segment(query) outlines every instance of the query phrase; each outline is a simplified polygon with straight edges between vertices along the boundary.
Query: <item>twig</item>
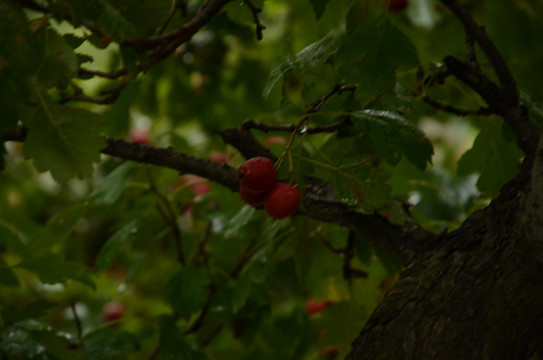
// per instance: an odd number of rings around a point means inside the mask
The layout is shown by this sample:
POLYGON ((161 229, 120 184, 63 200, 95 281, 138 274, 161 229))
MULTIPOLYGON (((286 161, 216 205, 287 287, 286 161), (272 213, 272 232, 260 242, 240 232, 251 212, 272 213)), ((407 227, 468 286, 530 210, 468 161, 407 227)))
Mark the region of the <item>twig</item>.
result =
POLYGON ((129 72, 124 68, 122 69, 109 72, 105 72, 87 69, 82 67, 79 70, 78 74, 81 75, 88 75, 101 77, 111 79, 116 79, 122 76, 127 74, 129 72))
POLYGON ((187 7, 185 2, 183 1, 185 0, 177 0, 174 5, 168 17, 162 26, 159 31, 159 35, 163 34, 163 33, 173 18, 178 9, 181 9, 181 12, 184 17, 186 14, 187 7))
POLYGON ((354 243, 356 235, 351 229, 348 236, 347 244, 344 250, 344 254, 343 277, 351 284, 354 278, 365 278, 369 275, 367 272, 360 269, 352 268, 350 262, 355 257, 355 252, 354 243))
POLYGON ((161 347, 159 343, 153 350, 149 356, 148 360, 153 360, 157 358, 160 353, 161 347))
MULTIPOLYGON (((271 131, 288 132, 292 132, 296 129, 296 125, 268 125, 253 119, 248 119, 243 122, 242 126, 248 129, 256 129, 262 131, 266 133, 271 131)), ((342 128, 351 124, 351 120, 345 119, 329 125, 324 126, 320 126, 308 127, 305 132, 308 134, 312 134, 330 132, 334 132, 342 128)))
POLYGON ((166 222, 170 228, 172 234, 176 245, 178 254, 177 258, 179 262, 183 265, 185 265, 185 260, 183 251, 182 247, 182 243, 181 232, 176 220, 176 215, 172 207, 170 202, 166 196, 160 192, 155 183, 150 170, 149 167, 146 167, 149 183, 150 190, 156 195, 163 204, 166 209, 166 213, 159 208, 158 207, 159 212, 163 217, 166 222))
POLYGON ((262 9, 255 7, 250 0, 244 0, 242 4, 248 6, 253 16, 253 19, 255 23, 256 27, 256 36, 258 40, 262 40, 263 36, 263 33, 262 33, 265 28, 261 23, 258 15, 262 12, 262 9))
POLYGON ((479 115, 490 115, 495 114, 493 110, 487 107, 482 107, 478 109, 470 110, 463 109, 457 108, 453 106, 441 103, 427 96, 422 96, 422 100, 428 104, 439 110, 440 110, 460 116, 479 115))
POLYGON ((512 97, 518 101, 518 92, 516 83, 502 56, 486 33, 484 27, 478 25, 467 10, 456 0, 442 0, 440 1, 451 10, 464 26, 468 35, 473 38, 474 41, 478 43, 483 51, 487 56, 493 67, 508 97, 512 97))
POLYGON ((82 329, 81 322, 76 310, 75 303, 76 302, 71 302, 70 304, 70 308, 74 318, 75 324, 76 322, 77 336, 78 340, 81 340, 82 338, 82 329))
POLYGON ((187 335, 195 332, 202 326, 203 322, 209 311, 214 297, 218 290, 213 284, 210 284, 208 296, 204 305, 198 316, 194 322, 183 332, 183 335, 187 335))

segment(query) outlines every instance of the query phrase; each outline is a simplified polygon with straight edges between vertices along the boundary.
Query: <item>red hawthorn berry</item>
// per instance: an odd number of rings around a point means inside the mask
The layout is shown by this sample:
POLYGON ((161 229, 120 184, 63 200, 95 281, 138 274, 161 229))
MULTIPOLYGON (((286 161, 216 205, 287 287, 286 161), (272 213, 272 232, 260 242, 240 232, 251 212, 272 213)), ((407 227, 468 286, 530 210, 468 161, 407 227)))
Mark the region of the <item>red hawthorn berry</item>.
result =
POLYGON ((287 183, 278 183, 270 193, 265 203, 265 208, 269 215, 276 219, 282 219, 290 216, 296 212, 301 200, 301 196, 299 188, 295 185, 291 185, 287 183))
POLYGON ((108 322, 117 320, 123 317, 124 313, 124 308, 122 304, 118 302, 114 301, 105 304, 102 310, 102 317, 105 322, 108 322))
MULTIPOLYGON (((409 2, 409 0, 390 0, 389 6, 389 10, 393 12, 395 12, 403 10, 408 6, 409 2)), ((389 0, 384 0, 387 1, 389 0)))
POLYGON ((229 159, 229 158, 226 154, 214 151, 214 153, 213 151, 209 157, 209 160, 214 162, 221 163, 227 163, 229 159))
POLYGON ((312 299, 308 299, 305 305, 305 310, 308 315, 311 315, 316 314, 321 312, 329 306, 328 302, 319 301, 312 299))
POLYGON ((287 145, 288 141, 285 137, 281 136, 271 136, 264 141, 264 145, 269 147, 270 146, 274 144, 287 145))
POLYGON ((149 133, 147 130, 139 128, 133 128, 130 130, 129 137, 129 141, 135 143, 145 145, 149 145, 150 143, 149 133))
POLYGON ((274 167, 274 163, 270 159, 263 157, 254 157, 244 162, 238 169, 237 173, 240 186, 250 191, 263 193, 268 191, 276 185, 277 177, 274 167))
POLYGON ((248 204, 257 207, 255 206, 260 206, 264 204, 269 194, 269 192, 255 192, 247 189, 243 187, 240 187, 240 194, 243 200, 248 204))

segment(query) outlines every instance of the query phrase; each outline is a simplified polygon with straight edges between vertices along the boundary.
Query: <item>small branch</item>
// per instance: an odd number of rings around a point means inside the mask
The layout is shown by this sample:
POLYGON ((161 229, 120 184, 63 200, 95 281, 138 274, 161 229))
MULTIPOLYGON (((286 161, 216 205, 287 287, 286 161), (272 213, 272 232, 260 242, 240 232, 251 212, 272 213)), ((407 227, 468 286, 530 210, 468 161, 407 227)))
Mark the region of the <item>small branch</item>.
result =
POLYGON ((355 255, 355 251, 354 244, 356 234, 351 230, 348 235, 347 244, 343 252, 344 254, 343 276, 351 285, 353 279, 362 278, 367 278, 368 274, 366 271, 359 269, 353 268, 350 264, 355 255))
POLYGON ((127 74, 128 72, 125 68, 118 70, 109 72, 105 72, 87 69, 85 68, 80 68, 78 74, 81 75, 87 75, 94 76, 111 79, 116 79, 127 74))
POLYGON ((255 7, 250 0, 244 0, 242 4, 247 6, 250 10, 253 16, 253 19, 255 23, 256 27, 256 35, 258 40, 262 40, 263 36, 263 33, 262 33, 265 28, 261 23, 258 15, 261 13, 262 9, 258 8, 255 7))
POLYGON ((148 360, 154 360, 159 356, 161 348, 160 344, 158 344, 153 350, 150 355, 149 354, 148 360))
POLYGON ((177 0, 174 5, 168 17, 162 26, 159 31, 159 35, 162 35, 163 33, 170 23, 178 9, 181 9, 182 16, 186 16, 187 6, 184 0, 177 0))
POLYGON ((439 110, 440 110, 460 116, 479 115, 491 115, 495 113, 489 108, 487 107, 482 107, 478 109, 472 110, 467 110, 454 107, 454 106, 443 104, 427 96, 422 96, 422 100, 428 104, 439 110))
POLYGON ((173 237, 176 245, 178 256, 177 254, 177 259, 181 265, 185 265, 185 259, 182 246, 182 242, 181 231, 177 223, 176 219, 176 215, 172 207, 170 202, 166 196, 160 192, 155 183, 150 170, 149 167, 146 167, 149 181, 149 185, 150 189, 159 199, 163 204, 167 212, 162 211, 160 207, 157 209, 164 219, 170 228, 173 237))
POLYGON ((473 38, 474 41, 478 43, 483 51, 487 56, 493 67, 508 97, 511 97, 518 101, 518 92, 516 83, 503 58, 500 53, 486 33, 484 27, 478 25, 467 10, 456 0, 441 0, 441 2, 451 10, 464 26, 469 37, 473 38))
POLYGON ((211 285, 209 291, 208 296, 204 305, 197 318, 183 333, 183 335, 187 335, 195 332, 202 326, 203 322, 209 311, 214 297, 218 289, 213 285, 211 285))
POLYGON ((76 310, 75 303, 76 302, 72 302, 71 304, 70 302, 70 308, 74 318, 75 324, 76 322, 77 336, 78 340, 81 340, 82 338, 82 329, 81 322, 76 310))
POLYGON ((330 98, 335 94, 340 94, 346 91, 353 92, 355 92, 357 87, 355 86, 347 86, 336 84, 333 89, 318 100, 306 111, 306 114, 314 113, 319 111, 322 107, 328 100, 330 98))

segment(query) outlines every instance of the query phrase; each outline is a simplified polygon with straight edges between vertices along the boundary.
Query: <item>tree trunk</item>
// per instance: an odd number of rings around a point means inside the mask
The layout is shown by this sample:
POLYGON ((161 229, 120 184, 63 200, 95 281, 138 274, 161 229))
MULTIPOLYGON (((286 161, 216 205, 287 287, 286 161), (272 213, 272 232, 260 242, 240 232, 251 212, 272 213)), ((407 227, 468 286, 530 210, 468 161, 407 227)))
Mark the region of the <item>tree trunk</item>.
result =
POLYGON ((438 245, 421 253, 405 270, 398 281, 378 306, 353 344, 352 350, 346 359, 529 359, 537 349, 543 349, 543 136, 535 156, 527 157, 518 176, 502 188, 501 195, 484 210, 474 213, 459 229, 441 236, 438 245))

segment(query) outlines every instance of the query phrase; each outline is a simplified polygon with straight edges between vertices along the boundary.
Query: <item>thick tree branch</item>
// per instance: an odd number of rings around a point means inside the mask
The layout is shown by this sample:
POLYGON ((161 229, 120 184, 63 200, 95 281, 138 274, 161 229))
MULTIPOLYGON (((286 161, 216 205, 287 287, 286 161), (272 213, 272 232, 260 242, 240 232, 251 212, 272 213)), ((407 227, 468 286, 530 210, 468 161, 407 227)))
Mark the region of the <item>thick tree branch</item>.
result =
POLYGON ((520 148, 524 150, 526 154, 534 154, 538 141, 538 132, 536 127, 530 120, 527 108, 523 105, 519 104, 517 97, 513 97, 496 84, 477 67, 472 66, 451 56, 446 56, 444 61, 449 71, 457 78, 469 86, 479 94, 487 103, 491 111, 503 117, 505 121, 509 124, 517 137, 517 142, 520 148))

